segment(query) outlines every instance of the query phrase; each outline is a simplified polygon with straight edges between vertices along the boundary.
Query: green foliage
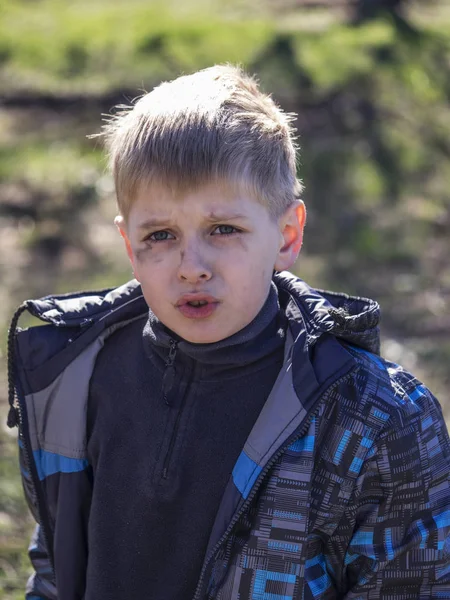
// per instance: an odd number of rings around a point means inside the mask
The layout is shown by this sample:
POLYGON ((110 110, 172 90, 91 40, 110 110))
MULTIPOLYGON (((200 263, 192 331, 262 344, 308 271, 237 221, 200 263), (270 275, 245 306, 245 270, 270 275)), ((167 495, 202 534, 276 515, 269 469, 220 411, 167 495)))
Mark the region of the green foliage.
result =
POLYGON ((98 177, 102 167, 102 157, 100 151, 84 147, 69 140, 61 140, 49 142, 42 140, 37 140, 33 142, 21 142, 17 144, 0 147, 0 181, 19 179, 37 188, 50 185, 54 190, 63 190, 79 184, 80 180, 98 177))
POLYGON ((300 34, 295 37, 295 48, 297 61, 310 78, 317 94, 325 94, 337 87, 343 87, 372 71, 376 58, 377 52, 388 51, 395 44, 395 30, 389 23, 381 22, 374 22, 359 28, 350 28, 337 25, 327 30, 326 35, 308 35, 300 34))
POLYGON ((211 15, 199 20, 198 15, 177 14, 161 2, 104 3, 81 0, 66 2, 59 0, 41 0, 35 3, 9 2, 4 6, 0 27, 0 81, 10 93, 14 90, 36 90, 61 93, 77 92, 99 94, 109 90, 149 86, 180 71, 189 71, 222 61, 249 62, 266 40, 270 30, 267 25, 256 22, 222 21, 211 15))

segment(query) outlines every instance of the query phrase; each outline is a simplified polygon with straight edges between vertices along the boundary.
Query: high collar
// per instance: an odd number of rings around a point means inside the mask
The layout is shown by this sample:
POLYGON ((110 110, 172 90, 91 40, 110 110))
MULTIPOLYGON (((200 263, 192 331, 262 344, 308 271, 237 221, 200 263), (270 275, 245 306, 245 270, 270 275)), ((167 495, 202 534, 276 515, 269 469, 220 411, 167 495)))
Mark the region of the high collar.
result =
MULTIPOLYGON (((288 272, 275 272, 273 280, 278 290, 281 305, 293 330, 296 324, 303 325, 308 333, 308 346, 314 345, 322 334, 328 333, 373 353, 379 354, 380 348, 379 327, 380 309, 378 303, 370 299, 313 289, 299 278, 288 272)), ((73 347, 78 333, 87 332, 80 338, 80 346, 92 340, 101 332, 110 327, 116 328, 117 324, 145 316, 149 312, 139 282, 133 280, 117 288, 94 292, 82 292, 45 297, 35 300, 27 300, 20 306, 17 314, 26 309, 34 316, 59 328, 70 328, 69 336, 73 347)))
POLYGON ((197 344, 186 341, 178 336, 159 321, 153 312, 149 309, 149 317, 144 328, 143 335, 144 344, 148 357, 153 358, 155 354, 164 361, 168 358, 169 348, 173 341, 177 342, 177 361, 190 362, 194 361, 209 372, 214 373, 232 370, 250 365, 255 362, 270 356, 284 345, 285 333, 285 318, 279 304, 277 287, 272 282, 266 301, 257 316, 243 329, 229 337, 214 343, 202 344, 197 344))

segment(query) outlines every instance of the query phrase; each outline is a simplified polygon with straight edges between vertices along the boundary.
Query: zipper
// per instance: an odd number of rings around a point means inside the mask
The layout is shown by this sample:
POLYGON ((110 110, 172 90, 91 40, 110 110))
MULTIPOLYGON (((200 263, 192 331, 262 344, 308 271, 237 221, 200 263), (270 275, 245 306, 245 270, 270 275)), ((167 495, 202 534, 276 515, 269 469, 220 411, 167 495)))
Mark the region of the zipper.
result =
POLYGON ((22 450, 24 465, 29 472, 31 481, 30 492, 32 505, 36 507, 36 516, 41 529, 42 538, 47 550, 50 566, 50 570, 53 584, 55 580, 53 545, 53 536, 51 530, 49 516, 45 504, 35 462, 32 458, 32 449, 26 416, 26 407, 20 380, 17 373, 15 362, 17 326, 21 315, 26 310, 31 311, 28 300, 20 305, 13 316, 8 334, 8 398, 10 406, 8 417, 8 427, 18 427, 18 437, 22 444, 22 450))
POLYGON ((236 512, 224 533, 210 552, 203 565, 193 600, 200 600, 200 596, 206 571, 212 558, 217 552, 230 533, 236 523, 252 502, 264 478, 272 467, 284 452, 292 443, 306 434, 313 418, 318 412, 322 398, 352 376, 354 371, 358 367, 353 367, 351 370, 337 380, 318 397, 316 407, 309 414, 299 430, 295 431, 285 442, 272 456, 259 475, 254 484, 249 495, 243 504, 240 510, 236 512))
POLYGON ((170 440, 169 445, 164 462, 162 475, 163 479, 167 479, 168 475, 168 470, 173 452, 178 431, 184 404, 184 398, 186 395, 185 393, 182 402, 178 411, 175 423, 170 440))
POLYGON ((32 486, 33 499, 36 509, 39 524, 41 527, 41 532, 42 538, 47 550, 52 578, 52 582, 55 583, 55 578, 53 548, 53 534, 52 536, 48 515, 43 498, 35 463, 31 458, 32 453, 31 444, 28 433, 28 425, 25 420, 23 407, 24 401, 16 384, 16 391, 19 438, 23 443, 23 448, 24 464, 30 473, 32 486))
MULTIPOLYGON (((169 394, 174 385, 176 372, 175 373, 174 363, 176 356, 178 343, 174 340, 170 340, 169 354, 165 364, 165 371, 163 377, 163 384, 162 384, 164 400, 167 406, 171 407, 172 405, 169 394)), ((177 414, 175 422, 170 439, 168 449, 164 460, 162 474, 162 479, 167 479, 168 475, 168 471, 172 456, 177 436, 183 410, 185 398, 187 394, 187 389, 181 401, 177 414)))
POLYGON ((169 394, 173 387, 175 379, 175 372, 174 363, 176 356, 177 352, 178 342, 172 339, 170 339, 169 354, 167 359, 165 363, 165 368, 163 376, 162 388, 164 401, 167 406, 171 406, 169 399, 169 394))

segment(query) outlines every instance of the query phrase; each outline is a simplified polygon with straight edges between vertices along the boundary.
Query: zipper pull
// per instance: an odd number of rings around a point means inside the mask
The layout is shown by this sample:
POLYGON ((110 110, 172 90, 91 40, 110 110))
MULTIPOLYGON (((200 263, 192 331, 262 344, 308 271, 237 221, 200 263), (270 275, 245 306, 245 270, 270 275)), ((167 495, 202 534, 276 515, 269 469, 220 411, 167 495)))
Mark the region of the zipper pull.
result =
POLYGON ((10 406, 7 419, 7 425, 9 428, 13 428, 19 425, 19 417, 17 408, 14 406, 10 406))
POLYGON ((163 377, 162 388, 164 400, 166 405, 170 406, 169 398, 169 394, 172 389, 175 379, 175 372, 174 363, 177 351, 177 347, 178 343, 174 340, 170 340, 169 354, 165 364, 165 369, 163 377))

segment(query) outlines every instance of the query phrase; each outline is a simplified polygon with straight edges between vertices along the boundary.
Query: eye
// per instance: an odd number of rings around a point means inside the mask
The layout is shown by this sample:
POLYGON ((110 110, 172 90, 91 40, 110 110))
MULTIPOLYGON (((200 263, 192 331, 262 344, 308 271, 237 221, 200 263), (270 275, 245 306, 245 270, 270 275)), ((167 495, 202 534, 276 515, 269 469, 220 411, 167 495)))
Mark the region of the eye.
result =
POLYGON ((170 239, 174 239, 174 236, 169 232, 165 230, 162 230, 154 232, 145 239, 150 240, 154 242, 159 242, 166 241, 170 239))
POLYGON ((227 225, 223 224, 224 225, 218 225, 211 234, 215 235, 219 234, 222 235, 229 235, 240 232, 240 230, 235 227, 231 225, 227 225))

